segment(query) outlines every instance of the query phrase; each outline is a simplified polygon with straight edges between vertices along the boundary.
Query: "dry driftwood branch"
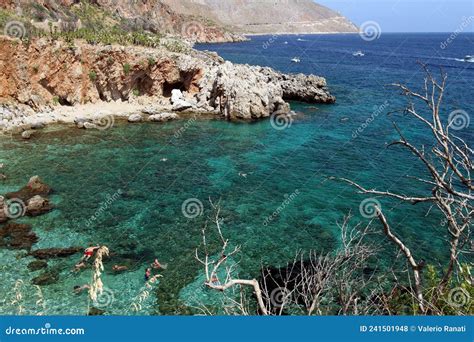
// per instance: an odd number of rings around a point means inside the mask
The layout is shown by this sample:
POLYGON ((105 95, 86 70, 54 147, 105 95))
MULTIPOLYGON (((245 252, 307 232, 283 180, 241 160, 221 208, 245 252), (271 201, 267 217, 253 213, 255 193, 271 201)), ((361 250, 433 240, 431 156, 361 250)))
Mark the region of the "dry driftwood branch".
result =
MULTIPOLYGON (((403 112, 411 116, 428 128, 433 140, 433 147, 427 150, 425 146, 417 147, 407 139, 398 126, 394 124, 400 138, 388 146, 401 146, 417 157, 427 170, 427 178, 413 177, 417 180, 431 187, 430 194, 414 196, 367 188, 353 181, 344 178, 339 179, 358 189, 360 194, 368 194, 395 199, 413 204, 422 203, 430 203, 443 214, 448 238, 448 247, 450 256, 448 264, 443 267, 443 276, 437 288, 438 297, 442 294, 452 277, 461 255, 472 254, 472 250, 465 248, 469 245, 474 209, 474 187, 471 174, 474 169, 472 160, 473 150, 466 141, 450 132, 453 123, 448 120, 441 107, 447 82, 447 77, 446 73, 441 73, 441 81, 436 80, 424 64, 425 78, 423 92, 417 92, 402 84, 394 84, 408 100, 408 104, 403 112), (428 108, 428 115, 416 109, 415 101, 420 102, 428 108)), ((426 307, 435 307, 437 296, 434 297, 434 303, 425 303, 423 299, 421 279, 419 270, 421 265, 415 261, 408 247, 403 243, 402 239, 393 234, 387 219, 379 207, 376 214, 383 226, 385 235, 395 244, 405 257, 412 270, 415 281, 415 293, 421 312, 426 312, 426 307)))
POLYGON ((269 315, 262 297, 262 293, 259 282, 255 279, 234 279, 230 269, 226 269, 226 279, 222 284, 218 278, 218 271, 224 266, 226 261, 232 256, 236 254, 240 251, 240 247, 235 247, 232 251, 228 252, 229 241, 224 238, 221 228, 220 209, 219 204, 215 204, 210 200, 211 205, 214 210, 214 214, 213 221, 216 226, 222 246, 219 260, 212 260, 209 254, 206 238, 206 233, 207 223, 202 230, 204 253, 204 257, 200 257, 198 249, 196 249, 196 259, 204 266, 206 279, 206 286, 215 290, 224 291, 236 285, 245 286, 249 286, 253 288, 257 301, 260 310, 263 315, 269 315))

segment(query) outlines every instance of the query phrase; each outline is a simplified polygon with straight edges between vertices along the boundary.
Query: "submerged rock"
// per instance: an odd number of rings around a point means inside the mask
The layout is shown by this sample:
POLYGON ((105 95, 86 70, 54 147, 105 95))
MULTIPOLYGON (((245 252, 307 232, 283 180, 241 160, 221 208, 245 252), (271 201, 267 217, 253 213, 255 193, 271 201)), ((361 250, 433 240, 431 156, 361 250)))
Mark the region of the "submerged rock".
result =
POLYGON ((36 260, 31 262, 27 266, 30 271, 36 271, 42 269, 47 268, 48 265, 46 261, 40 260, 36 260))
POLYGON ((32 231, 32 226, 25 224, 9 223, 4 226, 0 228, 0 246, 2 246, 13 249, 25 249, 30 250, 33 244, 37 242, 38 238, 36 234, 32 231))
POLYGON ((53 248, 41 249, 33 251, 29 254, 38 259, 63 258, 71 256, 78 253, 82 251, 84 249, 81 247, 71 247, 67 248, 53 248))
POLYGON ((88 316, 97 316, 104 315, 106 311, 95 307, 90 307, 88 314, 88 316))
POLYGON ((58 282, 59 278, 59 274, 56 272, 49 271, 51 272, 45 272, 38 276, 32 279, 32 283, 35 285, 41 286, 50 285, 58 282))

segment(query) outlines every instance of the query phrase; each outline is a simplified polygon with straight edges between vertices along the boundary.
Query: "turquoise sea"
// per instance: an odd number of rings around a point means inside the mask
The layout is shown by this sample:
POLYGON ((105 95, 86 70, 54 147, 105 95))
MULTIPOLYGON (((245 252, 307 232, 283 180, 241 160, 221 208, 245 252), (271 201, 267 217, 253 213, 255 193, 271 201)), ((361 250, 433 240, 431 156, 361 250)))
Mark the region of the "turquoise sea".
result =
MULTIPOLYGON (((408 152, 395 148, 387 149, 387 143, 396 138, 392 123, 395 119, 406 135, 419 143, 430 144, 429 137, 419 124, 404 116, 387 116, 388 112, 404 107, 405 99, 386 84, 404 82, 420 88, 424 78, 416 62, 425 62, 436 74, 441 67, 449 75, 445 119, 452 110, 461 109, 469 113, 471 122, 474 111, 474 64, 461 61, 465 55, 474 54, 474 34, 460 34, 444 50, 440 46, 450 34, 384 34, 377 40, 368 42, 354 35, 259 36, 246 43, 201 45, 196 48, 216 51, 223 57, 234 62, 270 66, 284 72, 314 73, 326 77, 331 90, 337 97, 336 105, 315 105, 292 102, 292 108, 299 113, 284 129, 275 129, 269 120, 252 123, 232 123, 216 120, 186 118, 166 124, 116 124, 111 130, 95 131, 51 127, 28 141, 5 137, 0 140, 0 162, 8 179, 0 182, 0 193, 18 190, 33 175, 38 175, 55 190, 51 197, 57 209, 46 215, 17 221, 31 224, 39 239, 33 249, 107 244, 113 256, 105 262, 103 279, 106 290, 99 306, 109 314, 137 314, 129 307, 144 290, 144 270, 156 258, 168 266, 158 283, 149 293, 138 314, 189 314, 199 304, 219 305, 220 295, 203 288, 203 269, 193 256, 201 241, 201 229, 212 212, 209 200, 220 201, 223 232, 233 246, 241 245, 243 252, 231 260, 241 277, 257 276, 262 265, 283 266, 299 251, 315 250, 327 253, 339 247, 338 224, 346 213, 352 212, 354 224, 369 221, 360 214, 359 207, 364 198, 349 186, 330 180, 331 176, 350 178, 370 187, 407 193, 423 193, 429 189, 407 177, 423 175, 423 168, 408 152), (203 208, 202 214, 192 219, 183 214, 182 206, 189 198, 203 208), (115 275, 110 268, 116 264, 129 265, 130 271, 115 275), (365 57, 352 56, 356 50, 363 50, 365 57), (302 63, 291 63, 292 57, 299 57, 302 63)), ((15 283, 21 279, 23 314, 87 314, 87 294, 75 295, 72 286, 90 283, 91 269, 76 274, 70 271, 81 256, 49 260, 48 270, 59 274, 58 283, 41 287, 44 307, 39 310, 37 289, 31 285, 31 280, 43 271, 30 272, 26 267, 33 259, 23 251, 0 249, 0 314, 18 314, 18 304, 11 304, 15 283)), ((414 249, 416 256, 436 265, 446 257, 441 220, 435 211, 421 205, 411 206, 379 199, 395 229, 414 249)), ((373 239, 386 247, 374 266, 382 268, 390 265, 394 252, 388 242, 379 236, 373 239)), ((472 144, 474 122, 458 133, 472 144)), ((215 235, 210 233, 211 249, 217 253, 215 235)))

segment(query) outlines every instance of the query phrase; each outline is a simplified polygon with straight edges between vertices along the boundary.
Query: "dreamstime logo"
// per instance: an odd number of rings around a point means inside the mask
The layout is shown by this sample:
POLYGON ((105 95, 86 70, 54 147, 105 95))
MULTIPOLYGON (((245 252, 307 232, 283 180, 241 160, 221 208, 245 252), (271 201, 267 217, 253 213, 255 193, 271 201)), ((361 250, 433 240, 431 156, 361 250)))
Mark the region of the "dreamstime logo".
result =
POLYGON ((93 301, 94 306, 98 308, 104 308, 109 306, 113 304, 114 300, 115 300, 114 293, 111 289, 107 288, 103 288, 101 292, 97 295, 97 297, 95 301, 93 301))
POLYGON ((366 41, 373 41, 379 39, 382 33, 380 25, 377 22, 373 21, 366 21, 361 25, 359 34, 362 39, 366 41))
POLYGON ((192 219, 197 218, 197 217, 202 215, 204 210, 203 205, 203 204, 199 199, 195 198, 189 198, 182 203, 182 207, 181 208, 183 215, 187 218, 192 219))
POLYGON ((469 292, 465 289, 460 287, 456 287, 449 292, 447 301, 449 305, 450 305, 456 308, 460 308, 468 304, 471 300, 469 292))
POLYGON ((4 30, 4 34, 12 38, 16 38, 20 39, 24 38, 27 34, 27 32, 25 26, 22 22, 16 21, 9 21, 5 26, 4 30))
POLYGON ((94 125, 95 123, 97 129, 100 130, 106 130, 113 127, 115 122, 114 117, 114 116, 110 114, 110 115, 101 116, 94 119, 94 125))
POLYGON ((204 31, 204 27, 198 22, 194 21, 190 21, 192 22, 187 22, 183 24, 181 31, 181 32, 184 37, 195 38, 195 39, 200 37, 204 31))
POLYGON ((470 119, 469 115, 466 111, 462 110, 455 110, 450 113, 448 119, 448 127, 454 130, 461 130, 468 127, 470 123, 470 119))
POLYGON ((112 205, 120 196, 123 193, 121 189, 117 190, 113 195, 107 194, 107 199, 103 202, 101 204, 98 210, 96 210, 92 216, 88 218, 86 222, 86 226, 89 227, 105 212, 109 209, 112 205))
POLYGON ((174 138, 177 139, 181 138, 188 128, 192 126, 196 122, 197 118, 195 114, 193 117, 188 120, 185 124, 174 133, 174 138))
POLYGON ((4 207, 3 209, 6 216, 11 219, 17 219, 24 216, 26 212, 26 205, 21 199, 15 198, 8 200, 4 203, 4 207))
POLYGON ((381 206, 380 202, 376 199, 372 198, 367 198, 360 203, 359 210, 361 215, 365 218, 373 218, 377 216, 379 210, 381 210, 381 206))
POLYGON ((270 122, 272 127, 277 130, 284 130, 291 127, 293 120, 292 116, 287 114, 288 113, 282 113, 276 112, 271 115, 270 122))
POLYGON ((386 100, 382 105, 378 106, 376 105, 373 107, 374 109, 371 115, 367 118, 365 122, 360 125, 357 129, 353 131, 352 136, 353 139, 357 138, 378 116, 384 112, 386 108, 389 104, 386 100))
POLYGON ((284 211, 286 208, 300 193, 299 189, 296 189, 293 193, 289 195, 287 194, 284 195, 285 199, 281 204, 272 214, 265 218, 263 224, 265 227, 276 218, 280 215, 280 213, 284 211))
POLYGON ((474 22, 474 16, 469 16, 471 17, 463 17, 463 20, 460 25, 446 40, 441 43, 440 44, 440 48, 443 50, 447 48, 449 44, 450 44, 456 39, 458 35, 464 31, 470 25, 473 20, 474 22))
POLYGON ((272 306, 278 308, 285 306, 288 302, 290 298, 291 294, 289 290, 283 287, 278 287, 273 290, 270 295, 270 301, 272 306))

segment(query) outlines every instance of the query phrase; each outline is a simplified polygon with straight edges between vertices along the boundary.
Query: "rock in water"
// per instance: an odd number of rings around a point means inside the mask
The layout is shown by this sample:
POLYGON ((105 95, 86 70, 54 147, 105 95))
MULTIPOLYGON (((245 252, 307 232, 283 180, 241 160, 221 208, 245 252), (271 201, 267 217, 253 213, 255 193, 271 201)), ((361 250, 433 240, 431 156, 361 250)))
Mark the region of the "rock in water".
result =
POLYGON ((44 198, 39 195, 32 197, 27 203, 26 213, 30 216, 38 216, 48 212, 52 210, 53 206, 50 204, 49 200, 44 198))
POLYGON ((132 123, 136 123, 141 122, 143 118, 142 117, 140 114, 133 114, 128 117, 128 122, 132 123))
POLYGON ((163 113, 159 114, 151 115, 148 117, 148 121, 155 122, 164 122, 177 119, 179 118, 177 114, 173 113, 163 113))
POLYGON ((59 274, 56 272, 45 272, 40 275, 32 279, 32 283, 35 285, 41 286, 50 285, 55 283, 58 282, 59 278, 59 274))
POLYGON ((91 307, 89 311, 88 316, 97 316, 104 315, 106 311, 99 309, 95 307, 91 307))
POLYGON ((82 128, 89 129, 97 129, 97 125, 93 123, 89 122, 84 122, 82 126, 84 127, 82 128))
POLYGON ((4 196, 9 199, 13 199, 14 198, 22 200, 23 202, 27 202, 29 200, 33 197, 38 195, 45 196, 51 193, 52 189, 45 183, 41 180, 39 176, 34 176, 30 178, 30 179, 27 185, 18 191, 16 192, 8 193, 4 196))
POLYGON ((23 139, 27 140, 31 138, 33 134, 33 132, 29 130, 27 130, 23 132, 22 133, 21 135, 23 139))
POLYGON ((31 272, 46 268, 47 268, 48 265, 46 261, 40 260, 37 260, 30 262, 27 267, 31 272))
POLYGON ((84 249, 81 247, 71 247, 67 248, 53 248, 41 249, 33 251, 30 254, 34 257, 38 259, 62 258, 68 257, 72 255, 76 254, 82 251, 84 249))
POLYGON ((23 249, 30 250, 33 244, 37 242, 38 238, 34 232, 33 233, 31 225, 23 224, 10 223, 0 228, 0 246, 4 246, 8 248, 15 249, 23 249))

